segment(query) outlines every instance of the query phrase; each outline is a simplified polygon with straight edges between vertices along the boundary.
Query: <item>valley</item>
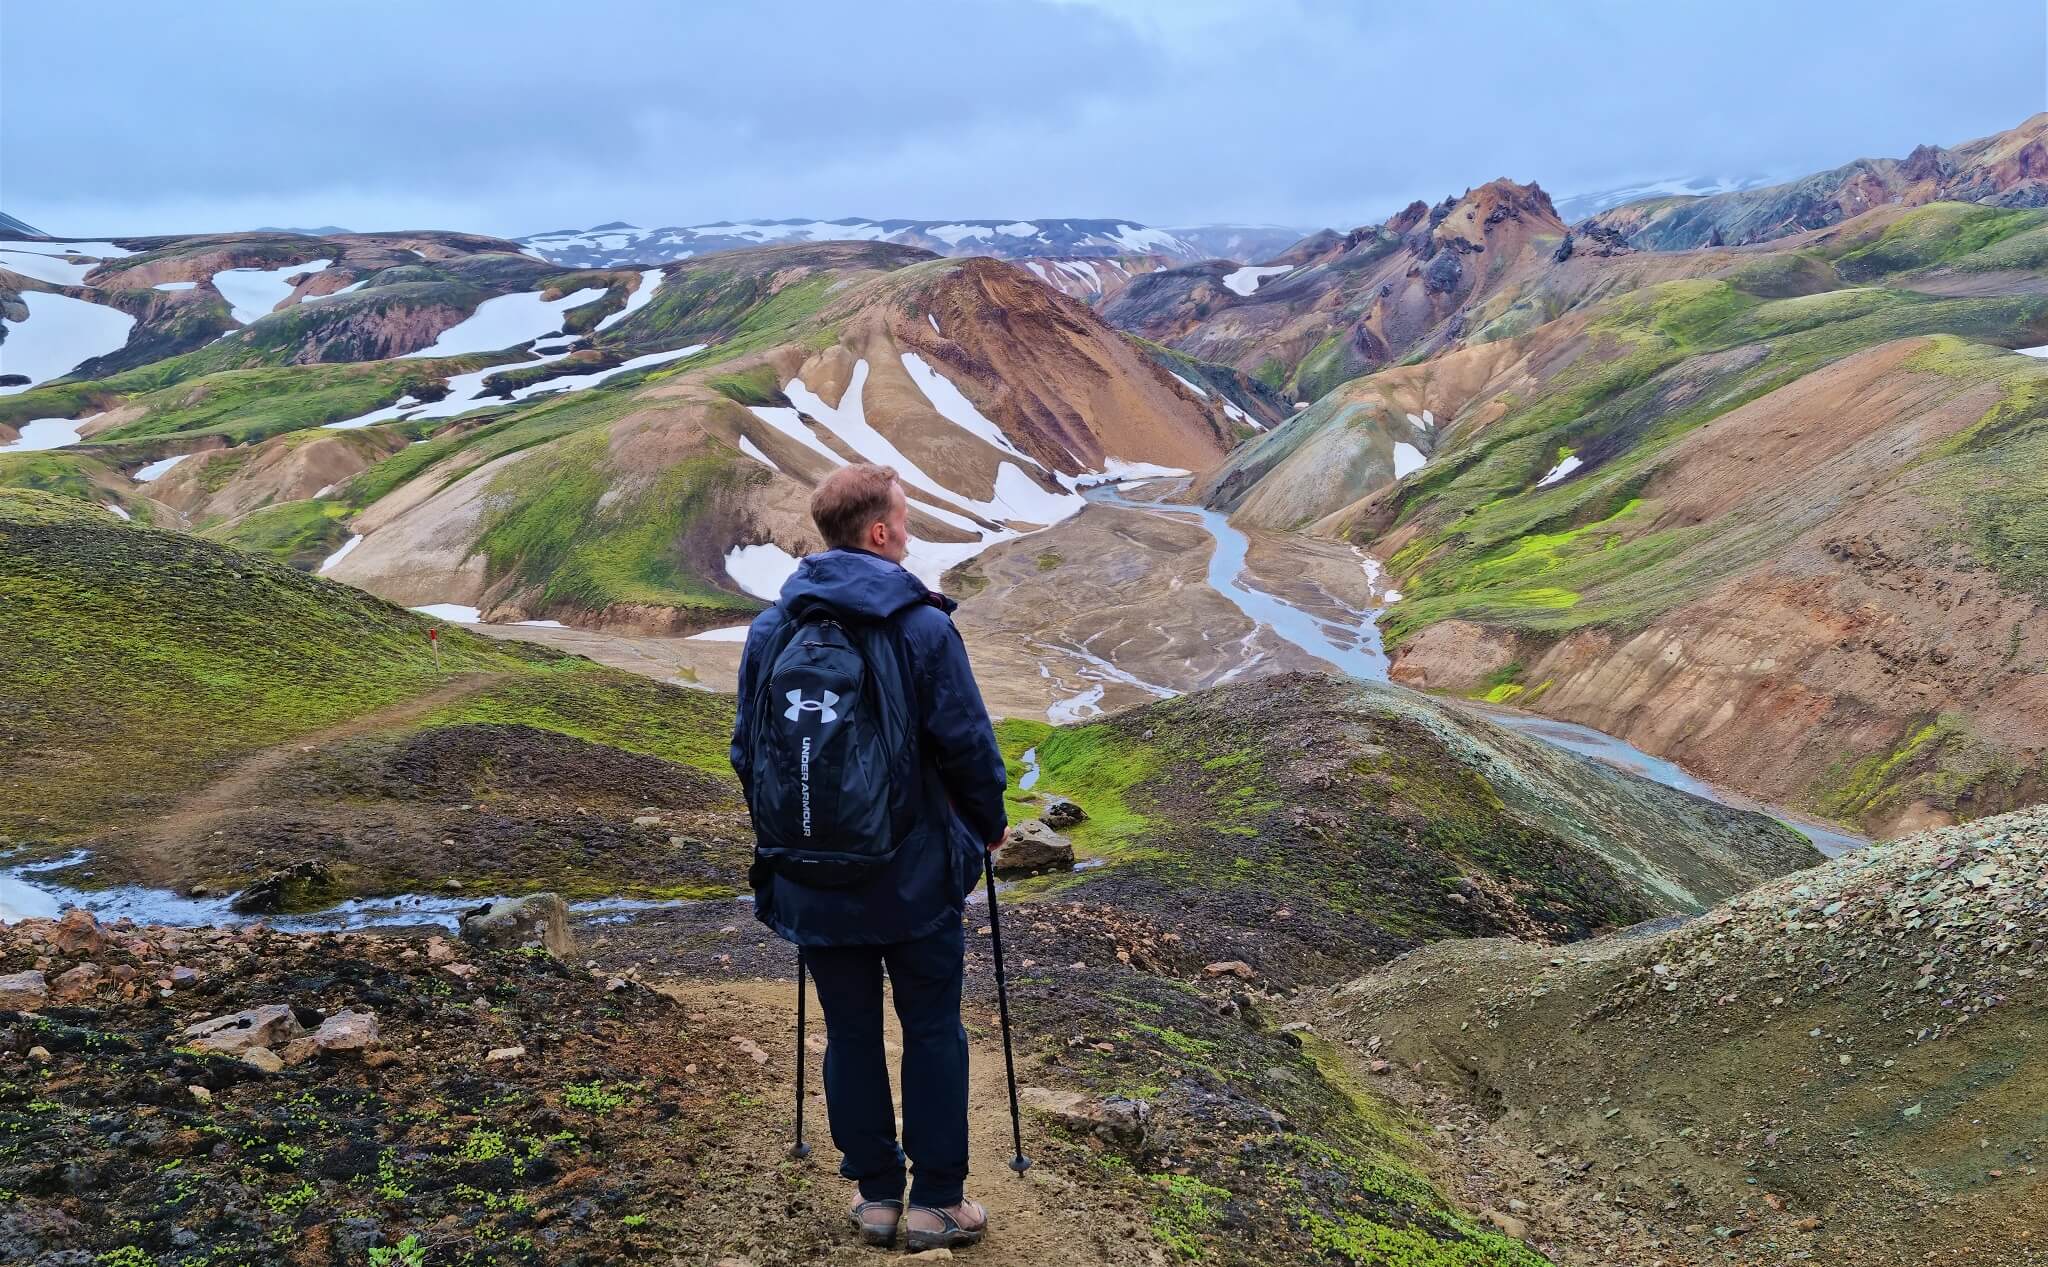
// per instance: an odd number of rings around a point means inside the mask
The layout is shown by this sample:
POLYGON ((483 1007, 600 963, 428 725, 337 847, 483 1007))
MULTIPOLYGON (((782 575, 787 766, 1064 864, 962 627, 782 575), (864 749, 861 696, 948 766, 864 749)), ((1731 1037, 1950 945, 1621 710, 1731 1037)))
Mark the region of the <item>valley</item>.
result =
POLYGON ((826 474, 857 460, 894 466, 910 499, 910 570, 949 596, 1009 766, 1011 822, 1057 822, 1075 865, 1005 874, 1000 895, 1034 1170, 1007 1177, 987 897, 966 907, 976 1163, 1012 1262, 1490 1267, 2045 1261, 2037 1040, 2048 905, 2048 114, 1988 138, 1693 196, 1656 190, 1567 219, 1540 184, 1501 178, 1342 232, 1097 220, 775 220, 537 233, 284 231, 0 240, 0 1258, 38 1263, 394 1262, 683 1262, 695 1267, 876 1262, 838 1222, 829 1161, 784 1154, 800 1044, 788 1014, 794 958, 751 918, 751 826, 727 755, 743 631, 819 541, 807 502, 826 474), (464 917, 505 900, 546 926, 496 941, 464 917), (275 1034, 221 1046, 190 1027, 256 1009, 275 1034))

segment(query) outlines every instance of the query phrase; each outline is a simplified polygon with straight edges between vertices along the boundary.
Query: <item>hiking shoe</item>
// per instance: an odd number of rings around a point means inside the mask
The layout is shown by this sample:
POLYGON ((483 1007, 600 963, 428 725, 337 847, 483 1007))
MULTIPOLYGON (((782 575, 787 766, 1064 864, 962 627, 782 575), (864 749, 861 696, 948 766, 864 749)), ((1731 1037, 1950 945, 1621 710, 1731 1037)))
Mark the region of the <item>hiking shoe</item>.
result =
POLYGON ((915 1205, 909 1207, 906 1248, 912 1253, 933 1249, 954 1249, 973 1245, 981 1241, 987 1230, 988 1218, 986 1211, 979 1203, 965 1200, 947 1210, 915 1205))

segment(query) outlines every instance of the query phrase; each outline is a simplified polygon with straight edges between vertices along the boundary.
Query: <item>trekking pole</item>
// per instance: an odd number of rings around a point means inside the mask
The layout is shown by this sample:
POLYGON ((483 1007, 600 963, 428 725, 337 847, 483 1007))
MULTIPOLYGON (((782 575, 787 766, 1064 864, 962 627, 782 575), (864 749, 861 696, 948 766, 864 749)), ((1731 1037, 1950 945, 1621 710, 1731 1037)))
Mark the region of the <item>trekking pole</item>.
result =
POLYGON ((791 1157, 805 1160, 812 1150, 804 1141, 803 1119, 805 1103, 805 1068, 807 1061, 806 1032, 806 970, 800 947, 797 962, 797 1011, 795 1125, 795 1142, 791 1150, 791 1157))
POLYGON ((985 872, 988 891, 990 922, 1008 1088, 1015 1154, 1009 1167, 1021 1178, 1032 1162, 1023 1154, 1021 1143, 1021 1121, 1013 1058, 1011 1030, 993 863, 993 851, 985 854, 985 872))

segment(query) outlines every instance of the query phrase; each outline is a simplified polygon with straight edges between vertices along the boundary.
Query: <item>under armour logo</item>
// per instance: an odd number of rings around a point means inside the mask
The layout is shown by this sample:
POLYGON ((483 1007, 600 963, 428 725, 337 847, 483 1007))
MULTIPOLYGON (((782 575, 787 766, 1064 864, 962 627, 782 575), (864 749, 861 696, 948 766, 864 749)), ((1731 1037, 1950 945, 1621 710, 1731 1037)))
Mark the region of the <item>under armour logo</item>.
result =
POLYGON ((795 721, 805 712, 820 712, 819 721, 820 725, 832 723, 839 716, 834 708, 840 697, 835 693, 828 690, 822 691, 822 701, 804 699, 802 690, 792 690, 786 693, 791 704, 784 714, 787 720, 795 721))

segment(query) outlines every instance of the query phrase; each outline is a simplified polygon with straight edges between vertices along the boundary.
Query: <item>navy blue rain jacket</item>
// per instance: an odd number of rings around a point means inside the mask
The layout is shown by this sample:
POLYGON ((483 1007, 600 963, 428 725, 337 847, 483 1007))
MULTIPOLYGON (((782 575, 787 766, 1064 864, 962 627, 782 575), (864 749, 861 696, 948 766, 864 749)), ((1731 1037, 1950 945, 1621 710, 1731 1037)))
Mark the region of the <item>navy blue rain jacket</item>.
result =
MULTIPOLYGON (((949 616, 958 604, 929 590, 906 568, 865 551, 834 549, 805 558, 783 588, 780 601, 753 621, 743 652, 731 761, 743 784, 750 787, 750 721, 772 665, 763 661, 783 624, 815 603, 831 608, 842 618, 887 624, 902 654, 897 667, 918 733, 921 788, 916 825, 890 862, 860 884, 829 890, 790 881, 758 861, 750 872, 757 916, 780 936, 801 946, 892 944, 921 938, 960 918, 964 900, 979 880, 987 844, 1000 838, 1005 828, 1005 766, 961 639, 949 616)), ((871 671, 892 675, 892 665, 876 665, 871 671)))

